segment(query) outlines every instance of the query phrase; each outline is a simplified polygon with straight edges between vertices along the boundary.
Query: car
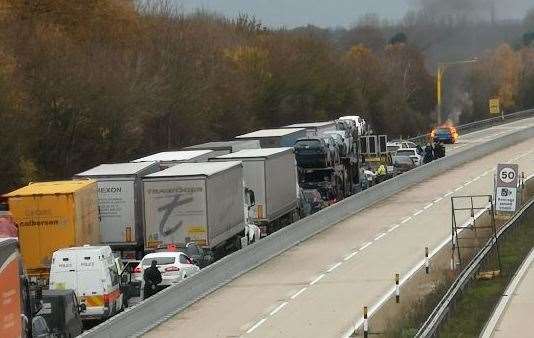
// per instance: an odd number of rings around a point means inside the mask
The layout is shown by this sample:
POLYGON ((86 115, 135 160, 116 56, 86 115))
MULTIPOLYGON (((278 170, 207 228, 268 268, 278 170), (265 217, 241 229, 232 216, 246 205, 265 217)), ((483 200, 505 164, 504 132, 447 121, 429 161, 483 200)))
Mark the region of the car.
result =
POLYGON ((325 135, 329 135, 333 137, 338 142, 340 151, 340 156, 345 157, 349 155, 352 151, 352 145, 353 139, 351 135, 345 130, 337 130, 333 131, 329 131, 325 132, 325 135))
POLYGON ((394 159, 400 157, 409 157, 413 159, 415 166, 419 166, 423 164, 423 157, 424 159, 423 152, 418 148, 402 148, 398 150, 397 149, 394 159))
POLYGON ((347 147, 344 139, 342 135, 334 131, 335 132, 329 132, 324 134, 333 138, 337 149, 337 151, 340 157, 344 157, 347 156, 347 147))
POLYGON ((153 260, 157 261, 157 266, 162 275, 162 282, 159 286, 168 286, 181 281, 198 273, 200 269, 189 256, 182 252, 176 251, 168 251, 166 252, 161 252, 151 253, 144 256, 139 266, 135 269, 135 273, 139 274, 137 278, 143 278, 144 270, 151 266, 153 260))
POLYGON ((299 139, 294 146, 295 156, 298 166, 304 168, 314 168, 329 167, 332 162, 332 155, 329 146, 323 138, 307 138, 305 139, 299 139))
POLYGON ((87 305, 79 303, 74 290, 70 289, 64 290, 43 290, 41 302, 42 306, 38 313, 38 314, 44 318, 51 332, 55 334, 58 337, 75 337, 81 334, 83 329, 82 319, 80 314, 85 311, 87 305))
POLYGON ((453 144, 457 142, 458 136, 458 134, 457 129, 451 126, 444 126, 442 127, 438 127, 433 130, 431 134, 431 138, 433 142, 440 142, 453 144))
POLYGON ((315 213, 325 207, 325 203, 322 198, 321 193, 316 189, 302 189, 301 194, 302 198, 303 210, 305 210, 307 216, 315 213))
POLYGON ((414 159, 408 156, 397 156, 399 157, 394 157, 393 164, 394 168, 400 173, 398 174, 403 173, 415 168, 416 166, 414 159))
POLYGON ((338 163, 340 162, 340 156, 339 149, 337 143, 333 137, 329 135, 323 135, 322 139, 323 138, 329 149, 331 154, 331 166, 333 166, 338 163))
POLYGON ((355 124, 358 131, 358 135, 362 135, 366 132, 367 128, 366 121, 362 118, 359 116, 355 115, 353 116, 344 116, 339 118, 339 120, 350 120, 354 121, 355 124))

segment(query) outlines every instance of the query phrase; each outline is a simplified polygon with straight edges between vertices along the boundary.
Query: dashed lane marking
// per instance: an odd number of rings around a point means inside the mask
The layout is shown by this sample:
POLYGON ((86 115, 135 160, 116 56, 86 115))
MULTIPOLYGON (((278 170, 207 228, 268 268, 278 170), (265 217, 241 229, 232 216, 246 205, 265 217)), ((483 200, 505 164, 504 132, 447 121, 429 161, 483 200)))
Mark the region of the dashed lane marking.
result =
POLYGON ((315 284, 323 278, 325 277, 325 274, 324 273, 320 275, 311 282, 309 284, 310 286, 315 284))
POLYGON ((301 289, 296 293, 289 298, 292 299, 292 300, 296 298, 305 291, 306 291, 308 287, 304 287, 301 289))
POLYGON ((288 303, 287 301, 280 304, 280 305, 273 310, 271 311, 269 315, 272 316, 273 316, 286 306, 288 303))

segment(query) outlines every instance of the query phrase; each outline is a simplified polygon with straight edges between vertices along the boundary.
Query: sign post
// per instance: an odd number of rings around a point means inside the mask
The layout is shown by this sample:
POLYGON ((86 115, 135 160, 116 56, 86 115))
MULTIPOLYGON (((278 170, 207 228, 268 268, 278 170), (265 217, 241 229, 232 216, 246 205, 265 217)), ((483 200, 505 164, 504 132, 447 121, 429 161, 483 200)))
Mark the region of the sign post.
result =
POLYGON ((512 213, 516 211, 517 203, 517 192, 519 173, 519 169, 517 164, 498 164, 497 169, 497 175, 495 189, 496 211, 508 212, 512 213))

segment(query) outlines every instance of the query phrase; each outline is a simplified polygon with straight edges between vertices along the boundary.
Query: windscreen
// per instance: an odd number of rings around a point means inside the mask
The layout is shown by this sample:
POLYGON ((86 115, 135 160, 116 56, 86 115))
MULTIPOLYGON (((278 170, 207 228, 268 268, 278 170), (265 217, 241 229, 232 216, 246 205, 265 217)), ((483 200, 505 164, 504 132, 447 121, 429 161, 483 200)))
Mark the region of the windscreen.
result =
POLYGON ((447 128, 439 128, 438 127, 437 132, 442 134, 445 133, 450 133, 450 130, 447 128))
POLYGON ((321 146, 321 142, 318 140, 301 140, 296 143, 294 147, 297 148, 312 149, 310 148, 319 149, 321 146))
POLYGON ((142 264, 142 265, 147 267, 151 265, 151 264, 154 259, 157 263, 157 265, 166 265, 173 264, 175 261, 176 257, 172 256, 168 257, 162 256, 164 257, 157 257, 147 258, 143 259, 142 264))

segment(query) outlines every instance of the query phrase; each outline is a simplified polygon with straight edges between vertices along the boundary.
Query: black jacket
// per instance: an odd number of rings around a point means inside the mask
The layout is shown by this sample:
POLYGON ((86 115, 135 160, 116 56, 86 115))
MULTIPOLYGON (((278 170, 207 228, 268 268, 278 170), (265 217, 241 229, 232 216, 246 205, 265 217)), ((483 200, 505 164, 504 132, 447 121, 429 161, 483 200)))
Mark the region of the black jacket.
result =
POLYGON ((157 285, 161 283, 162 281, 162 277, 160 272, 157 267, 153 268, 152 266, 148 268, 144 271, 144 273, 143 278, 145 282, 145 286, 152 285, 157 285))

